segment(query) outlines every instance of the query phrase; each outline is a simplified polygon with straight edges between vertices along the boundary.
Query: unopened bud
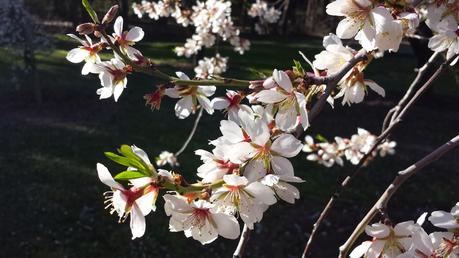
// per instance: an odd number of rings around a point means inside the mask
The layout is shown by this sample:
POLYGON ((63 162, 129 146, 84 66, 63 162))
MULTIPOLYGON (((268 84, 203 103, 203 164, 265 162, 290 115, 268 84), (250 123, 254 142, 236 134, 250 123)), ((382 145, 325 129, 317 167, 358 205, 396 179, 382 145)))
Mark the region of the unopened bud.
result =
POLYGON ((102 24, 106 24, 111 22, 116 16, 118 14, 119 6, 117 5, 113 5, 105 15, 102 21, 102 24))
POLYGON ((95 31, 96 25, 93 23, 84 23, 82 24, 81 24, 76 27, 76 31, 80 34, 88 35, 89 34, 93 33, 95 31))

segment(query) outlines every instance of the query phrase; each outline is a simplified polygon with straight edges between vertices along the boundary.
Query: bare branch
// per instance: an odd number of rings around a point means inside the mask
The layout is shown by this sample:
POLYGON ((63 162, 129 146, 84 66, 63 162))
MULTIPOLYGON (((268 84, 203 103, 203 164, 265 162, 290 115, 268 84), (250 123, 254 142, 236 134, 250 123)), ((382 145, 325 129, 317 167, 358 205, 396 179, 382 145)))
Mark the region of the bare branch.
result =
POLYGON ((440 52, 434 52, 426 63, 420 68, 419 69, 417 74, 415 78, 407 90, 405 94, 395 107, 389 110, 389 111, 386 115, 383 125, 382 130, 383 131, 388 127, 390 122, 392 122, 395 117, 397 116, 401 109, 407 102, 411 96, 413 92, 418 86, 423 81, 425 80, 424 76, 425 77, 430 69, 433 67, 435 59, 439 56, 440 52))
POLYGON ((399 172, 397 176, 393 181, 386 189, 385 191, 374 205, 357 226, 347 241, 340 248, 340 252, 339 257, 341 258, 346 257, 350 249, 359 236, 364 230, 365 227, 369 224, 376 214, 378 214, 379 210, 387 208, 387 204, 393 195, 401 186, 404 182, 416 173, 428 165, 432 163, 437 160, 450 151, 459 145, 459 135, 458 135, 452 139, 423 158, 414 164, 410 166, 404 170, 399 172))
POLYGON ((203 108, 202 106, 199 110, 192 129, 188 137, 180 149, 175 153, 175 157, 178 157, 186 148, 194 136, 195 133, 198 126, 203 113, 203 108))
POLYGON ((251 231, 245 223, 236 249, 234 253, 233 254, 233 258, 242 258, 243 256, 244 251, 248 241, 249 240, 251 231))

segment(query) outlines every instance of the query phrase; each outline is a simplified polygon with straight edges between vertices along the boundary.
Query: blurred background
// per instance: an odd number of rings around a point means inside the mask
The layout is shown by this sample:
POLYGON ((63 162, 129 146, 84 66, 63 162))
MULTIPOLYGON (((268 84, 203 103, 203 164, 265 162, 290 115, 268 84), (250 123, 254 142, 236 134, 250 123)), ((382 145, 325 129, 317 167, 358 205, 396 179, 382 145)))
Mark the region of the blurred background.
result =
MULTIPOLYGON (((134 144, 146 150, 152 158, 164 150, 174 151, 180 148, 192 127, 193 117, 180 122, 173 113, 174 100, 165 99, 160 110, 152 112, 143 99, 143 95, 154 91, 157 80, 140 74, 130 75, 127 88, 117 104, 111 99, 99 100, 95 90, 100 87, 97 75, 81 76, 81 65, 69 63, 65 58, 68 51, 78 45, 64 34, 74 32, 75 25, 90 21, 78 0, 31 0, 17 1, 1 0, 0 5, 0 190, 0 238, 2 257, 230 257, 237 243, 220 238, 206 247, 180 233, 168 233, 168 222, 159 199, 158 210, 147 217, 147 233, 143 238, 132 241, 128 223, 118 224, 116 215, 111 216, 104 208, 102 193, 108 189, 96 177, 95 162, 105 163, 113 172, 121 169, 104 157, 103 152, 113 151, 121 144, 134 144)), ((320 232, 311 257, 335 257, 338 246, 343 243, 358 222, 396 174, 457 134, 459 127, 459 97, 458 70, 448 69, 435 84, 433 88, 409 114, 390 139, 397 141, 396 155, 376 159, 364 169, 339 200, 320 232)), ((322 50, 322 36, 334 31, 338 20, 326 15, 324 11, 328 1, 312 0, 287 0, 282 7, 283 14, 267 35, 257 35, 254 30, 254 20, 246 15, 247 1, 233 1, 233 21, 240 27, 241 35, 251 41, 251 49, 241 56, 228 46, 220 46, 220 54, 230 57, 226 76, 248 79, 257 78, 258 71, 269 75, 274 68, 290 68, 294 59, 299 60, 299 50, 311 59, 322 50)), ((328 169, 306 160, 306 154, 302 153, 293 161, 296 174, 307 181, 300 185, 301 199, 294 205, 282 203, 271 207, 260 224, 256 225, 246 251, 247 257, 299 257, 314 222, 325 204, 345 175, 353 169, 353 165, 328 169)), ((371 92, 363 103, 350 107, 337 104, 334 110, 327 107, 310 129, 310 135, 319 133, 330 139, 335 136, 350 137, 360 126, 377 135, 387 111, 397 103, 415 75, 415 69, 431 55, 424 40, 404 40, 399 52, 373 61, 365 75, 385 88, 387 97, 382 98, 371 92)), ((390 202, 389 215, 394 222, 415 219, 423 212, 441 209, 448 210, 459 200, 459 150, 455 150, 417 175, 404 185, 390 202)), ((93 0, 92 4, 101 17, 114 4, 120 4, 120 13, 125 19, 125 25, 142 27, 147 34, 137 48, 168 74, 180 70, 191 74, 195 65, 193 59, 179 58, 172 50, 193 33, 193 29, 180 26, 171 18, 162 18, 157 21, 147 18, 139 19, 130 8, 134 1, 93 0)), ((218 122, 224 116, 218 112, 213 116, 204 116, 197 130, 197 134, 185 153, 180 156, 180 172, 190 179, 196 179, 195 172, 201 161, 192 152, 200 148, 208 148, 207 141, 219 137, 218 122)))

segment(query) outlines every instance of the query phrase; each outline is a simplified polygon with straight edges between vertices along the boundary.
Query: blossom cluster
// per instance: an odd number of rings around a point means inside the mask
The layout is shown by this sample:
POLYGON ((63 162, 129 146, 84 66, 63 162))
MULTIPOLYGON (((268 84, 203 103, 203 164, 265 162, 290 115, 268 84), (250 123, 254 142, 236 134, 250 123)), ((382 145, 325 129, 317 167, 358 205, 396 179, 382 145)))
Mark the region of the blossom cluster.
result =
POLYGON ((459 256, 459 202, 449 212, 441 211, 436 211, 432 212, 428 219, 435 227, 446 229, 448 231, 438 231, 428 234, 422 227, 427 214, 425 212, 416 222, 412 221, 403 222, 393 225, 389 222, 383 223, 377 223, 366 226, 365 231, 368 236, 372 237, 372 240, 364 242, 353 250, 350 255, 351 258, 356 258, 360 257, 373 258, 383 257, 392 258, 420 258, 431 257, 454 258, 459 256))
MULTIPOLYGON (((428 45, 431 50, 437 52, 441 52, 446 51, 446 59, 452 58, 455 55, 459 54, 459 14, 458 16, 459 8, 459 1, 455 0, 449 0, 447 1, 437 1, 427 4, 425 15, 426 23, 435 34, 434 36, 429 39, 428 45)), ((454 59, 451 65, 453 65, 458 61, 459 57, 454 59)))
MULTIPOLYGON (((151 18, 156 20, 160 17, 167 17, 171 16, 175 18, 177 22, 185 27, 192 24, 195 28, 195 32, 192 36, 188 38, 183 46, 175 48, 176 55, 188 57, 195 55, 204 48, 209 48, 215 45, 219 41, 225 41, 230 43, 236 52, 242 54, 250 48, 250 41, 240 38, 240 30, 235 26, 231 17, 231 2, 223 0, 208 0, 203 2, 199 1, 190 9, 183 8, 178 2, 168 0, 155 2, 143 1, 141 4, 133 3, 133 11, 141 18, 145 13, 151 18)), ((205 58, 199 61, 199 65, 196 68, 198 77, 213 75, 217 75, 226 71, 227 58, 221 58, 218 53, 212 58, 205 58)))
MULTIPOLYGON (((344 159, 348 160, 352 165, 357 165, 360 161, 373 147, 376 143, 378 137, 361 128, 358 128, 357 134, 352 135, 350 138, 335 137, 333 142, 328 141, 322 137, 318 137, 320 142, 315 143, 313 138, 309 134, 305 138, 305 143, 303 148, 303 152, 310 153, 307 157, 308 160, 316 162, 326 167, 331 167, 335 164, 342 166, 344 165, 344 159)), ((379 144, 371 154, 373 158, 377 156, 384 157, 389 154, 392 155, 395 153, 396 141, 385 141, 379 144)))
POLYGON ((267 34, 269 29, 268 24, 275 24, 279 19, 282 13, 281 11, 277 9, 273 6, 269 7, 267 2, 262 0, 256 0, 256 2, 251 5, 247 12, 249 16, 253 18, 257 18, 257 23, 255 23, 255 30, 259 35, 267 34))
MULTIPOLYGON (((199 149, 195 151, 203 163, 195 170, 200 181, 190 184, 178 172, 156 169, 145 152, 134 145, 119 147, 118 154, 106 152, 107 157, 125 168, 113 177, 106 167, 99 163, 97 169, 100 180, 111 188, 106 200, 111 213, 117 213, 122 222, 129 216, 133 238, 144 236, 146 227, 145 216, 156 210, 156 200, 161 191, 167 191, 163 196, 165 213, 170 216, 169 229, 173 232, 183 231, 185 236, 194 238, 204 245, 213 241, 219 236, 235 240, 240 234, 239 219, 251 229, 262 220, 264 212, 279 200, 293 204, 301 195, 293 184, 304 182, 295 172, 290 159, 296 157, 302 150, 309 153, 308 159, 330 167, 336 163, 342 166, 344 158, 356 165, 377 141, 377 137, 362 129, 348 139, 336 137, 334 142, 314 142, 312 137, 306 137, 304 144, 296 138, 310 127, 310 107, 329 96, 327 100, 333 107, 335 99, 341 98, 344 106, 362 102, 369 88, 381 96, 385 95, 384 88, 364 77, 364 71, 377 52, 397 51, 403 35, 412 34, 419 21, 419 14, 404 1, 395 4, 364 0, 337 0, 327 5, 327 14, 346 17, 338 24, 337 35, 330 34, 323 39, 324 50, 315 56, 312 63, 303 55, 311 69, 307 72, 297 60, 292 68, 274 70, 270 76, 250 81, 232 79, 213 76, 226 70, 228 59, 218 56, 201 60, 195 71, 198 76, 193 78, 179 71, 173 76, 162 73, 134 45, 144 38, 144 32, 139 26, 124 30, 122 17, 116 17, 116 10, 111 9, 100 23, 92 10, 88 11, 94 22, 79 25, 76 30, 85 36, 68 35, 81 44, 68 53, 67 58, 72 63, 84 63, 81 74, 98 74, 102 87, 96 90, 101 99, 113 97, 117 102, 127 84, 127 75, 136 72, 145 72, 168 82, 158 86, 156 91, 145 96, 148 105, 158 109, 164 96, 176 99, 175 114, 179 119, 185 119, 197 111, 214 114, 217 109, 226 115, 220 122, 220 137, 209 142, 211 150, 199 149), (362 45, 363 50, 357 51, 343 44, 341 39, 354 38, 362 45), (224 96, 214 96, 218 86, 242 86, 238 91, 227 89, 224 96), (98 54, 104 50, 113 51, 113 58, 104 62, 98 54), (114 33, 110 35, 106 32, 112 19, 114 33), (337 86, 328 92, 330 86, 337 86)), ((182 25, 194 24, 195 33, 182 48, 177 49, 178 54, 190 56, 204 47, 213 46, 218 38, 231 43, 238 52, 248 48, 248 42, 241 39, 231 19, 231 2, 221 0, 199 1, 188 12, 176 1, 144 2, 134 5, 135 12, 140 16, 146 13, 152 18, 174 16, 182 25)), ((381 253, 397 252, 406 253, 414 247, 415 252, 424 250, 427 257, 438 250, 433 247, 429 255, 414 239, 416 223, 411 222, 393 227, 382 223, 369 226, 367 232, 376 239, 355 250, 354 255, 366 253, 366 257, 381 257, 381 253)), ((168 165, 178 166, 177 155, 163 151, 156 160, 156 166, 168 165)), ((370 154, 374 157, 394 153, 395 142, 385 141, 370 154)), ((450 214, 434 212, 429 220, 435 225, 440 220, 457 221, 457 207, 450 214)), ((254 13, 264 9, 262 1, 252 9, 254 13)), ((457 243, 457 235, 453 235, 449 243, 457 243)), ((448 16, 442 13, 440 21, 448 16)))

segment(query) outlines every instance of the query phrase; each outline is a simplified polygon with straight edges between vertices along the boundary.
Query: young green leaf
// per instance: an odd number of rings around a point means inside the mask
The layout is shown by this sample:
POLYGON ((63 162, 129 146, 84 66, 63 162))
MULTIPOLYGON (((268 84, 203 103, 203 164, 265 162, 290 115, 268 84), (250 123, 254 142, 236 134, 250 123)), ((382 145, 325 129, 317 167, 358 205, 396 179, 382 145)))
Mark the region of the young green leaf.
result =
POLYGON ((100 22, 96 13, 88 1, 89 0, 82 0, 82 5, 83 5, 87 12, 90 16, 94 23, 100 23, 100 22))
POLYGON ((296 60, 293 60, 295 66, 293 67, 294 73, 295 73, 300 76, 303 77, 305 74, 305 72, 300 62, 296 60))
POLYGON ((142 173, 138 171, 134 171, 130 170, 129 171, 125 171, 121 172, 114 177, 114 179, 119 180, 128 180, 140 178, 145 177, 145 174, 142 173))
POLYGON ((318 140, 320 142, 328 142, 328 141, 323 135, 319 134, 318 133, 315 137, 317 141, 318 140))
POLYGON ((110 152, 104 152, 105 156, 115 162, 121 165, 123 165, 127 167, 131 166, 129 159, 125 157, 117 155, 117 154, 110 152))

